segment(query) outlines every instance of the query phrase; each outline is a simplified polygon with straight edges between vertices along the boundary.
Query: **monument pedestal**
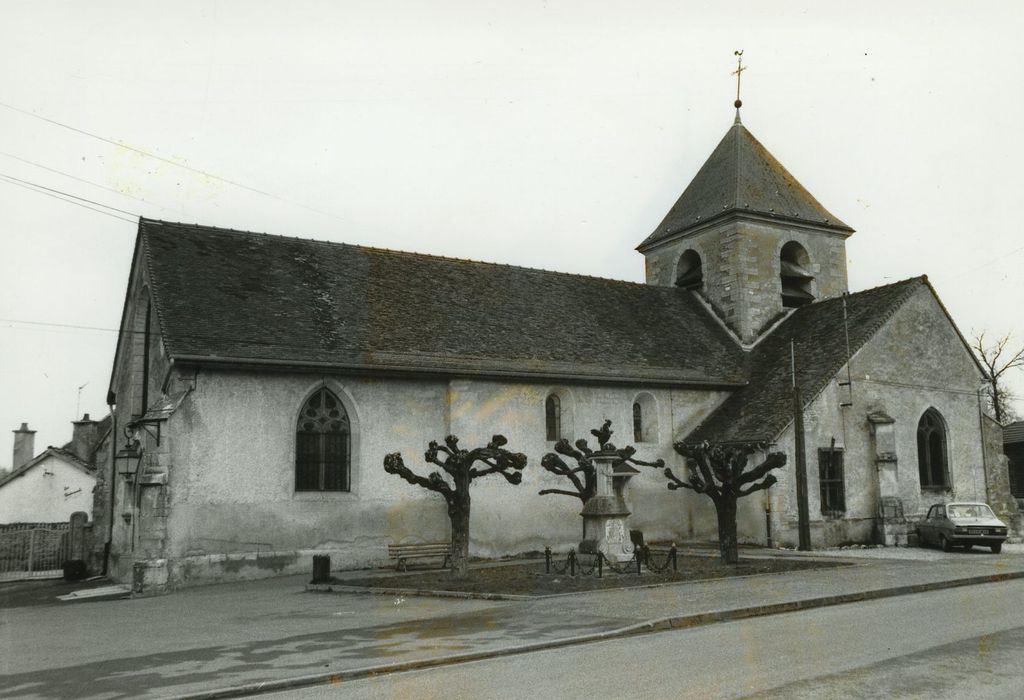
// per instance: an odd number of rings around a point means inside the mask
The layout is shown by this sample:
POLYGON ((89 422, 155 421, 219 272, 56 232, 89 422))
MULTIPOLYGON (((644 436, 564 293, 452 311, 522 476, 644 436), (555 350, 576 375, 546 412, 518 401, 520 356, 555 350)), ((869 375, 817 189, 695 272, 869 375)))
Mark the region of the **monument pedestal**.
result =
POLYGON ((579 548, 580 553, 603 553, 606 559, 614 563, 626 562, 633 558, 634 550, 626 520, 630 514, 626 501, 626 485, 630 477, 640 472, 625 464, 615 464, 619 461, 615 453, 595 453, 593 458, 597 472, 597 493, 585 505, 581 513, 584 520, 583 538, 579 548))

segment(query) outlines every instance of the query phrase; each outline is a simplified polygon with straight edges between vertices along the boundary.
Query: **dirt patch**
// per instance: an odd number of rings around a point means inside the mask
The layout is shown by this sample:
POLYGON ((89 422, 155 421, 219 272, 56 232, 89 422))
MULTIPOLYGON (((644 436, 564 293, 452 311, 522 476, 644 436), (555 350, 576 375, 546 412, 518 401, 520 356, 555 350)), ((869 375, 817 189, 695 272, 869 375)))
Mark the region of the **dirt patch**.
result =
MULTIPOLYGON (((448 571, 428 571, 409 574, 377 577, 332 579, 332 583, 370 588, 455 591, 482 594, 541 595, 702 580, 842 566, 847 564, 838 562, 786 559, 741 559, 737 565, 724 565, 717 558, 679 555, 678 560, 678 571, 633 573, 615 573, 605 568, 602 577, 598 577, 589 564, 583 568, 589 575, 552 574, 546 574, 544 561, 476 569, 471 570, 468 579, 459 580, 452 577, 448 571)), ((560 572, 565 563, 564 559, 557 563, 560 572)))

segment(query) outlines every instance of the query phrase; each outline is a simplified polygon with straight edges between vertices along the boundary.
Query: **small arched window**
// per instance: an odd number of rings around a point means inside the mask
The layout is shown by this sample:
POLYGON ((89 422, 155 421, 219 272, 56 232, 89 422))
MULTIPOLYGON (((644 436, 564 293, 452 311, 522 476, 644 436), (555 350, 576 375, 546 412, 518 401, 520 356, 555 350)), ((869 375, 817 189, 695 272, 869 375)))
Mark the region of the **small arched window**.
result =
POLYGON ((812 289, 813 274, 809 271, 810 259, 805 249, 798 242, 790 241, 783 246, 780 255, 780 275, 782 300, 784 308, 796 308, 814 301, 812 289))
POLYGON ((347 413, 335 394, 324 387, 312 395, 304 405, 296 428, 296 448, 295 491, 350 491, 350 423, 347 413))
POLYGON ((699 254, 695 251, 691 249, 684 252, 680 258, 677 267, 675 285, 680 288, 700 291, 703 287, 703 283, 702 262, 699 254))
POLYGON ((545 414, 546 436, 546 441, 557 441, 562 438, 561 415, 561 402, 559 396, 555 394, 551 394, 547 396, 545 403, 545 414))
POLYGON ((652 395, 643 393, 636 398, 633 404, 633 438, 635 442, 658 442, 658 419, 656 403, 652 395))
POLYGON ((945 423, 938 411, 930 407, 922 416, 919 422, 917 430, 917 441, 920 481, 922 488, 944 488, 948 486, 948 470, 947 447, 945 423))

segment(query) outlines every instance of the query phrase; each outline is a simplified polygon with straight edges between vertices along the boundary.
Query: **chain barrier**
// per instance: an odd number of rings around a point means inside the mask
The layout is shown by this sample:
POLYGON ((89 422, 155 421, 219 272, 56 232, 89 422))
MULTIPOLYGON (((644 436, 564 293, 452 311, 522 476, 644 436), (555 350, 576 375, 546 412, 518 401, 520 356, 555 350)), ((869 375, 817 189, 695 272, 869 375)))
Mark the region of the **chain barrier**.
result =
POLYGON ((577 556, 578 572, 579 574, 585 576, 590 576, 598 572, 599 566, 599 560, 603 555, 598 551, 592 560, 592 565, 588 568, 584 567, 582 562, 577 556))
POLYGON ((604 565, 613 572, 619 574, 625 574, 636 573, 637 558, 637 554, 635 551, 632 558, 621 565, 616 564, 602 554, 604 565))
POLYGON ((664 573, 670 570, 677 571, 677 551, 674 545, 665 553, 665 558, 661 564, 656 564, 650 548, 646 546, 643 548, 644 554, 644 563, 648 570, 654 573, 664 573))
POLYGON ((677 550, 674 544, 665 553, 665 558, 658 564, 648 546, 638 547, 631 558, 625 562, 615 563, 599 551, 594 554, 590 566, 585 566, 574 548, 569 550, 564 564, 560 565, 554 561, 550 547, 545 547, 545 570, 547 574, 579 576, 589 576, 596 575, 602 578, 605 568, 616 574, 625 575, 640 575, 645 567, 649 573, 665 573, 669 571, 677 572, 677 550))

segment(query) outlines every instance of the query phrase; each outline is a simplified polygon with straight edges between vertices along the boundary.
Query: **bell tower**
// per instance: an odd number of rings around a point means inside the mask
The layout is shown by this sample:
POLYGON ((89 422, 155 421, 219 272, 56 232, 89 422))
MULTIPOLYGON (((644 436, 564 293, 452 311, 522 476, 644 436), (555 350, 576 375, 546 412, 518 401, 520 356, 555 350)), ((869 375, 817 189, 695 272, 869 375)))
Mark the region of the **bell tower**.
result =
POLYGON ((845 241, 855 231, 824 208, 740 122, 740 101, 737 94, 735 122, 657 228, 636 249, 645 256, 646 282, 653 285, 674 286, 700 295, 744 343, 752 343, 789 309, 848 291, 845 241))

